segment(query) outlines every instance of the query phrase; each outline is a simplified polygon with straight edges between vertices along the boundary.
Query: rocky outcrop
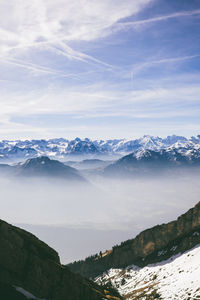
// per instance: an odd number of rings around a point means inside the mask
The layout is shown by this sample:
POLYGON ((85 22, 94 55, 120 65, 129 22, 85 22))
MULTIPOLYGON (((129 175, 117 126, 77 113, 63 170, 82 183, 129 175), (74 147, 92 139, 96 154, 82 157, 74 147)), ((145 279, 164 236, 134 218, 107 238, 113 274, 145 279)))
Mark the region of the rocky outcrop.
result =
POLYGON ((94 277, 101 274, 105 271, 111 268, 123 268, 132 264, 143 266, 149 263, 165 259, 176 253, 185 251, 200 243, 200 201, 196 206, 181 216, 175 221, 166 224, 158 225, 150 229, 145 230, 135 237, 135 238, 122 243, 118 246, 113 247, 111 251, 106 255, 102 254, 100 257, 96 255, 86 259, 85 261, 80 261, 69 265, 70 269, 83 275, 89 277, 94 277))
MULTIPOLYGON (((104 288, 100 287, 94 283, 84 278, 77 274, 73 274, 67 267, 61 265, 57 252, 31 234, 21 229, 0 220, 0 299, 9 300, 10 298, 4 295, 14 294, 12 286, 19 287, 40 299, 53 300, 99 300, 106 297, 104 293, 104 288)), ((22 296, 19 298, 19 293, 17 293, 16 298, 12 295, 12 300, 24 298, 22 296)), ((111 299, 115 299, 107 292, 111 299)))

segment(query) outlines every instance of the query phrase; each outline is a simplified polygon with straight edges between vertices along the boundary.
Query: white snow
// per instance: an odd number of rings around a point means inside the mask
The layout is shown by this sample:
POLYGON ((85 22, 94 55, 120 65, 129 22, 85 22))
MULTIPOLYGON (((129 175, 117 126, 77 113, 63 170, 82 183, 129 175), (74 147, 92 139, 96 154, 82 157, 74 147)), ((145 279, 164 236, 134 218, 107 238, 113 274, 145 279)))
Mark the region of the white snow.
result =
POLYGON ((121 295, 126 296, 127 300, 143 294, 142 299, 146 299, 145 296, 151 294, 154 290, 159 294, 161 298, 166 300, 177 299, 181 300, 192 299, 200 299, 200 244, 192 249, 184 253, 173 256, 169 259, 158 263, 149 265, 143 268, 141 268, 134 266, 130 266, 124 270, 122 269, 111 269, 103 274, 102 276, 96 278, 96 282, 100 284, 111 281, 112 285, 116 287, 121 295))
POLYGON ((45 299, 40 299, 36 297, 32 294, 21 287, 14 286, 15 289, 22 294, 28 299, 43 300, 47 300, 45 299))
MULTIPOLYGON (((200 156, 200 137, 192 137, 189 139, 183 137, 175 136, 168 137, 163 139, 158 137, 148 136, 146 135, 141 138, 130 140, 125 139, 113 140, 97 140, 83 139, 85 140, 77 139, 73 140, 61 139, 39 140, 26 140, 10 141, 6 140, 0 141, 0 155, 2 155, 9 158, 10 157, 20 158, 46 155, 58 157, 76 152, 76 146, 79 145, 79 150, 81 154, 85 154, 89 153, 92 154, 95 148, 99 153, 115 154, 117 153, 123 155, 139 150, 143 150, 151 149, 149 150, 159 151, 162 149, 167 149, 171 150, 175 149, 179 151, 183 154, 188 157, 194 155, 194 151, 199 152, 195 155, 200 156), (15 149, 14 154, 12 151, 14 147, 15 149)), ((138 152, 138 159, 142 154, 143 152, 138 152)))

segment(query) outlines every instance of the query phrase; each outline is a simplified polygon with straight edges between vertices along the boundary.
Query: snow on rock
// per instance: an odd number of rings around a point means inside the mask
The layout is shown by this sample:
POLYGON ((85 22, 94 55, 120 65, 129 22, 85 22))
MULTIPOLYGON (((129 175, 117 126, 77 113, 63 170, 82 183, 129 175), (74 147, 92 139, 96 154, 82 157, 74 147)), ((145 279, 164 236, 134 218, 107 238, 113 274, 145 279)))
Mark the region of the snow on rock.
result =
POLYGON ((154 264, 147 265, 146 267, 140 268, 134 265, 130 266, 125 269, 111 269, 103 274, 103 275, 96 278, 96 283, 101 284, 110 282, 119 292, 126 300, 130 299, 155 299, 155 298, 167 300, 178 299, 182 300, 195 299, 200 299, 200 244, 192 249, 184 253, 173 256, 167 260, 154 264))
POLYGON ((45 299, 40 299, 36 297, 32 294, 21 287, 16 287, 15 285, 15 289, 22 294, 28 299, 43 300, 47 300, 45 299))
POLYGON ((87 155, 118 154, 124 155, 135 151, 149 149, 147 150, 159 151, 162 149, 182 149, 182 152, 189 156, 195 151, 197 151, 200 157, 200 136, 188 138, 180 136, 173 135, 166 138, 155 137, 146 135, 141 138, 130 140, 125 139, 103 140, 91 140, 87 138, 83 139, 77 138, 73 140, 68 140, 63 138, 44 140, 22 140, 12 141, 4 140, 0 141, 0 159, 7 159, 18 160, 24 158, 31 158, 44 155, 46 156, 64 158, 68 155, 87 154, 87 155))

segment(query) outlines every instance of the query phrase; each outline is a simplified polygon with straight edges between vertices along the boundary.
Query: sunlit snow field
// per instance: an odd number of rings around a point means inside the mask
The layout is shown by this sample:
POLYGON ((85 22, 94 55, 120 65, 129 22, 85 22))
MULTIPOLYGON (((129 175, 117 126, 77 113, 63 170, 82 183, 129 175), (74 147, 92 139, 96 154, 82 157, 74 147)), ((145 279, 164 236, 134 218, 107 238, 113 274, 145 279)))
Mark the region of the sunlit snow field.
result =
POLYGON ((200 269, 200 246, 197 246, 181 255, 179 254, 173 256, 169 259, 155 264, 150 264, 143 268, 138 267, 133 265, 128 267, 124 270, 120 269, 111 269, 96 279, 97 283, 105 283, 109 280, 111 280, 113 286, 117 288, 121 295, 126 296, 126 299, 134 299, 127 295, 141 296, 141 293, 148 295, 153 291, 157 291, 161 298, 166 300, 175 299, 199 299, 200 293, 199 285, 200 281, 199 275, 200 269))

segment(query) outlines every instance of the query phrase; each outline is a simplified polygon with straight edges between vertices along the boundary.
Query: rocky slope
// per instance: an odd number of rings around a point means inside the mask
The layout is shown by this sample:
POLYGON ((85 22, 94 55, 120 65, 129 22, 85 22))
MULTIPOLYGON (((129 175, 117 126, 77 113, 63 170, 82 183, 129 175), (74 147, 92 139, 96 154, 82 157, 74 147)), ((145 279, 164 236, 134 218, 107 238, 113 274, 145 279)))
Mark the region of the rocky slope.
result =
POLYGON ((150 264, 142 268, 132 265, 124 269, 110 269, 101 276, 95 279, 99 285, 104 284, 110 284, 116 287, 125 300, 139 300, 137 299, 146 300, 152 299, 173 300, 185 300, 200 299, 200 245, 182 254, 173 255, 170 259, 154 264, 150 264))
POLYGON ((151 263, 162 261, 178 253, 182 253, 200 243, 200 201, 196 206, 181 216, 175 221, 165 224, 155 226, 142 232, 134 238, 122 243, 118 246, 113 247, 111 250, 104 253, 97 254, 86 259, 86 260, 75 262, 69 265, 70 269, 89 278, 93 278, 112 268, 124 268, 132 264, 143 267, 151 263))
POLYGON ((21 229, 0 220, 0 299, 9 300, 37 299, 56 300, 90 300, 111 299, 121 299, 117 296, 111 296, 110 292, 104 287, 100 287, 96 284, 84 278, 77 274, 73 274, 67 267, 61 265, 57 252, 38 239, 33 235, 21 229))

